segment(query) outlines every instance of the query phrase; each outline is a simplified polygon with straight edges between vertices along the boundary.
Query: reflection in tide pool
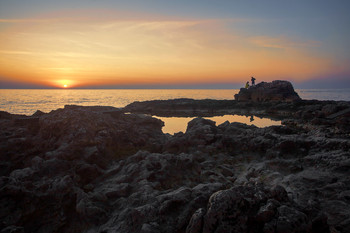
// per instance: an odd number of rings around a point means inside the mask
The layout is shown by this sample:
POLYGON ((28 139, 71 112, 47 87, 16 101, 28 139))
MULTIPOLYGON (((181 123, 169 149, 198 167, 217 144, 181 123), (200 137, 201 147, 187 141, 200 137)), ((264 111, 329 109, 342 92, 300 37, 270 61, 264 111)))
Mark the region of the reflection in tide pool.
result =
MULTIPOLYGON (((208 119, 215 121, 217 126, 225 122, 226 121, 233 122, 237 122, 244 123, 248 125, 254 125, 258 127, 266 127, 276 125, 281 125, 281 121, 276 121, 266 118, 262 118, 254 116, 250 116, 230 115, 223 115, 225 116, 205 117, 203 118, 208 119)), ((193 117, 163 117, 153 116, 163 121, 165 125, 162 129, 164 133, 166 133, 173 134, 182 131, 180 132, 184 132, 186 131, 188 122, 195 118, 193 117)))

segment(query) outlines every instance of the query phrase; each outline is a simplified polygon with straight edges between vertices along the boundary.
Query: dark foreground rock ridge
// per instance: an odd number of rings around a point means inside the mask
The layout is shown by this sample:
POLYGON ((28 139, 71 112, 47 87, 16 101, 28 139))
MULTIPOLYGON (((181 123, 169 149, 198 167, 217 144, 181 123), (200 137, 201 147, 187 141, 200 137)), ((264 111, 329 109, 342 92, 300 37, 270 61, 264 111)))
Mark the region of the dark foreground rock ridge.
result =
POLYGON ((320 101, 299 101, 257 105, 251 102, 180 99, 176 100, 135 103, 125 108, 68 106, 48 113, 38 112, 29 117, 0 112, 0 232, 144 232, 185 232, 189 233, 214 232, 350 232, 350 123, 347 111, 350 107, 350 102, 320 101), (283 119, 283 125, 260 128, 239 123, 226 122, 218 126, 212 121, 199 117, 189 122, 186 132, 172 135, 162 133, 163 122, 146 115, 132 112, 153 113, 157 111, 165 114, 165 106, 170 104, 173 114, 200 115, 245 111, 241 114, 259 113, 283 119))

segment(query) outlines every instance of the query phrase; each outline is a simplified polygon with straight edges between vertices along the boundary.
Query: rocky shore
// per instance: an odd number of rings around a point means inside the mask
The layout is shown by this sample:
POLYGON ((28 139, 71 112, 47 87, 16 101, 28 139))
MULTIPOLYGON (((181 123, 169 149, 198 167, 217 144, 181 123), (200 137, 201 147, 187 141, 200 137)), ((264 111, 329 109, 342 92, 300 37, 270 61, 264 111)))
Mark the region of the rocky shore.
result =
POLYGON ((179 99, 163 101, 136 102, 121 109, 100 106, 92 107, 70 106, 47 113, 37 112, 32 116, 23 116, 0 112, 0 232, 141 232, 145 233, 176 232, 198 233, 225 232, 350 232, 350 102, 305 100, 283 101, 202 100, 179 99), (282 125, 263 128, 228 122, 218 125, 201 117, 222 114, 258 115, 282 120, 282 125), (186 132, 172 135, 162 133, 163 122, 145 114, 164 116, 197 116, 188 125, 186 132))

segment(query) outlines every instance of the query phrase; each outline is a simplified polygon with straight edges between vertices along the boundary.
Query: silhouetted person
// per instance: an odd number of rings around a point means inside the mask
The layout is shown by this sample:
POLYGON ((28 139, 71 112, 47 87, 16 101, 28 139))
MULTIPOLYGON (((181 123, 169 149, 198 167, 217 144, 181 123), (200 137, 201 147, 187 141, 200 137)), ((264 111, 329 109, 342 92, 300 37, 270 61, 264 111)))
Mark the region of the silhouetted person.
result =
POLYGON ((255 116, 251 115, 250 120, 250 122, 254 121, 254 117, 255 116))
POLYGON ((250 81, 246 82, 245 88, 248 89, 249 87, 249 82, 250 81))
POLYGON ((252 86, 255 86, 255 80, 257 80, 253 77, 251 77, 252 86))

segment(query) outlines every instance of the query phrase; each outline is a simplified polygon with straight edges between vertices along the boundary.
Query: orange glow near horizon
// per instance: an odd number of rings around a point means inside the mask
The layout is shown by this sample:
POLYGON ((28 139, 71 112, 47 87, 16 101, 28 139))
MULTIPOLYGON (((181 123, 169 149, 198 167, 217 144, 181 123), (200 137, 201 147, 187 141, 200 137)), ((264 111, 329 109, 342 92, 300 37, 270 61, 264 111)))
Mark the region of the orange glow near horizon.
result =
POLYGON ((69 88, 75 87, 77 86, 75 82, 73 82, 70 80, 58 80, 56 81, 51 83, 50 86, 60 88, 66 88, 64 89, 69 88))
POLYGON ((267 81, 286 78, 299 81, 330 71, 332 65, 329 60, 314 54, 311 49, 321 45, 315 41, 297 42, 285 37, 250 37, 226 30, 224 21, 216 20, 209 20, 197 21, 193 20, 117 19, 96 19, 85 16, 75 20, 66 16, 61 18, 11 21, 12 22, 0 21, 7 26, 0 30, 0 77, 9 77, 18 81, 38 83, 60 88, 71 88, 92 85, 102 85, 159 84, 209 82, 241 82, 253 75, 267 81))

